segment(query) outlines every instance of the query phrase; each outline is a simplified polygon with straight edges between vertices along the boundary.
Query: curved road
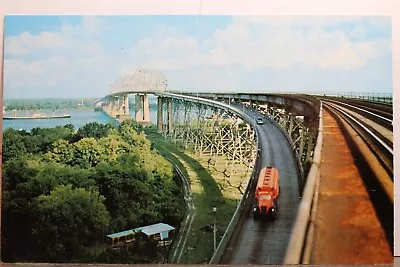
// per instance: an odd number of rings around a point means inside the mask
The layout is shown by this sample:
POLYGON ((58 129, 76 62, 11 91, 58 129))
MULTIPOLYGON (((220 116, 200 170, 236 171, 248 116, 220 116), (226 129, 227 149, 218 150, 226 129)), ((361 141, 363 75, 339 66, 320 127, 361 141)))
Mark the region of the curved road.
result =
MULTIPOLYGON (((293 153, 285 137, 279 129, 273 124, 268 119, 264 118, 264 124, 257 126, 261 151, 260 156, 261 167, 268 165, 278 168, 280 175, 280 184, 281 188, 280 197, 280 205, 276 221, 254 221, 252 215, 251 206, 245 211, 241 231, 237 234, 235 238, 232 238, 222 259, 221 264, 282 264, 285 252, 290 236, 291 231, 297 212, 297 207, 299 202, 298 181, 298 177, 296 163, 293 153)), ((253 111, 246 110, 246 113, 254 117, 263 116, 257 113, 254 115, 253 111)), ((252 195, 249 199, 253 199, 252 195)))

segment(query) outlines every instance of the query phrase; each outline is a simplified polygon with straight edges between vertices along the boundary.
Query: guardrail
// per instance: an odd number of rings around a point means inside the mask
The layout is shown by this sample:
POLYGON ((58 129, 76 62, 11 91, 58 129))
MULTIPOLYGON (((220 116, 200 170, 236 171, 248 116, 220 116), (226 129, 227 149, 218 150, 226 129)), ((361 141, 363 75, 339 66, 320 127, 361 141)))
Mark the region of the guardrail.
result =
POLYGON ((318 191, 320 175, 321 151, 322 150, 323 136, 322 129, 323 131, 322 110, 322 102, 320 105, 318 135, 314 151, 313 162, 308 174, 304 190, 303 196, 298 209, 298 213, 295 222, 290 238, 288 246, 286 250, 283 264, 293 264, 308 263, 310 258, 314 228, 314 223, 317 206, 318 196, 318 191))
MULTIPOLYGON (((340 97, 354 99, 365 100, 377 102, 389 103, 393 103, 393 98, 392 93, 383 93, 361 92, 303 92, 301 93, 312 95, 327 96, 340 97)), ((296 93, 293 92, 293 94, 298 94, 298 92, 296 93)))

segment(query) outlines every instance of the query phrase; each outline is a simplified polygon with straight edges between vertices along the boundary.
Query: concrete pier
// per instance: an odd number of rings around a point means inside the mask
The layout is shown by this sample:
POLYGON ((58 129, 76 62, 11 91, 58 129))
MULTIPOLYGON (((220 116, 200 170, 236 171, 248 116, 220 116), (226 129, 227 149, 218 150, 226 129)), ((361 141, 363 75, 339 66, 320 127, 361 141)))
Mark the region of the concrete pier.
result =
POLYGON ((148 95, 146 94, 137 94, 135 97, 136 110, 135 119, 138 123, 143 124, 151 124, 149 113, 149 106, 148 95))

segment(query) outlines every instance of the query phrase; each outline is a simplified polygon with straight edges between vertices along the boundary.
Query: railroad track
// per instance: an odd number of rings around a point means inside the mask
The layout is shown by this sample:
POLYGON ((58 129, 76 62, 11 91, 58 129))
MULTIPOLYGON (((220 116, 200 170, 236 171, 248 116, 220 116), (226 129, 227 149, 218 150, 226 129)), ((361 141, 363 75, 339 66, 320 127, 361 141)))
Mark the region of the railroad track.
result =
POLYGON ((366 117, 381 123, 380 124, 384 127, 392 131, 393 131, 393 127, 392 123, 393 119, 393 109, 392 105, 385 104, 381 103, 376 103, 364 101, 353 101, 345 99, 338 101, 337 98, 319 98, 326 102, 334 103, 347 108, 353 111, 358 112, 362 114, 366 117))
POLYGON ((392 125, 392 121, 388 117, 384 117, 378 114, 367 111, 368 117, 367 119, 365 116, 366 111, 360 108, 354 109, 360 112, 353 111, 354 106, 344 103, 337 103, 337 101, 323 101, 324 105, 332 109, 351 125, 353 129, 355 129, 360 136, 366 143, 373 153, 374 153, 393 181, 393 133, 392 129, 388 129, 386 125, 392 125))
POLYGON ((384 124, 390 124, 386 121, 390 118, 382 119, 382 114, 377 114, 370 111, 365 113, 360 107, 356 108, 349 107, 350 104, 340 104, 335 101, 321 99, 324 107, 338 122, 355 159, 355 162, 361 174, 364 185, 367 190, 377 215, 385 232, 387 241, 393 248, 393 218, 394 196, 393 171, 393 132, 385 127, 384 124))

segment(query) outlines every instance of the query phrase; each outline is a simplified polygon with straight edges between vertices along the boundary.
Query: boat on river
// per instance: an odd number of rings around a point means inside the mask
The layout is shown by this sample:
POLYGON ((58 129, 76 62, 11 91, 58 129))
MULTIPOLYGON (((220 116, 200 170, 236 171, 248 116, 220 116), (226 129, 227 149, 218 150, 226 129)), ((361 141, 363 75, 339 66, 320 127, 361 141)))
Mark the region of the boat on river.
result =
POLYGON ((68 114, 58 115, 47 115, 39 113, 34 113, 33 115, 29 116, 16 116, 15 112, 14 115, 15 116, 3 116, 3 119, 6 120, 18 120, 37 119, 56 119, 69 118, 72 116, 68 114))

